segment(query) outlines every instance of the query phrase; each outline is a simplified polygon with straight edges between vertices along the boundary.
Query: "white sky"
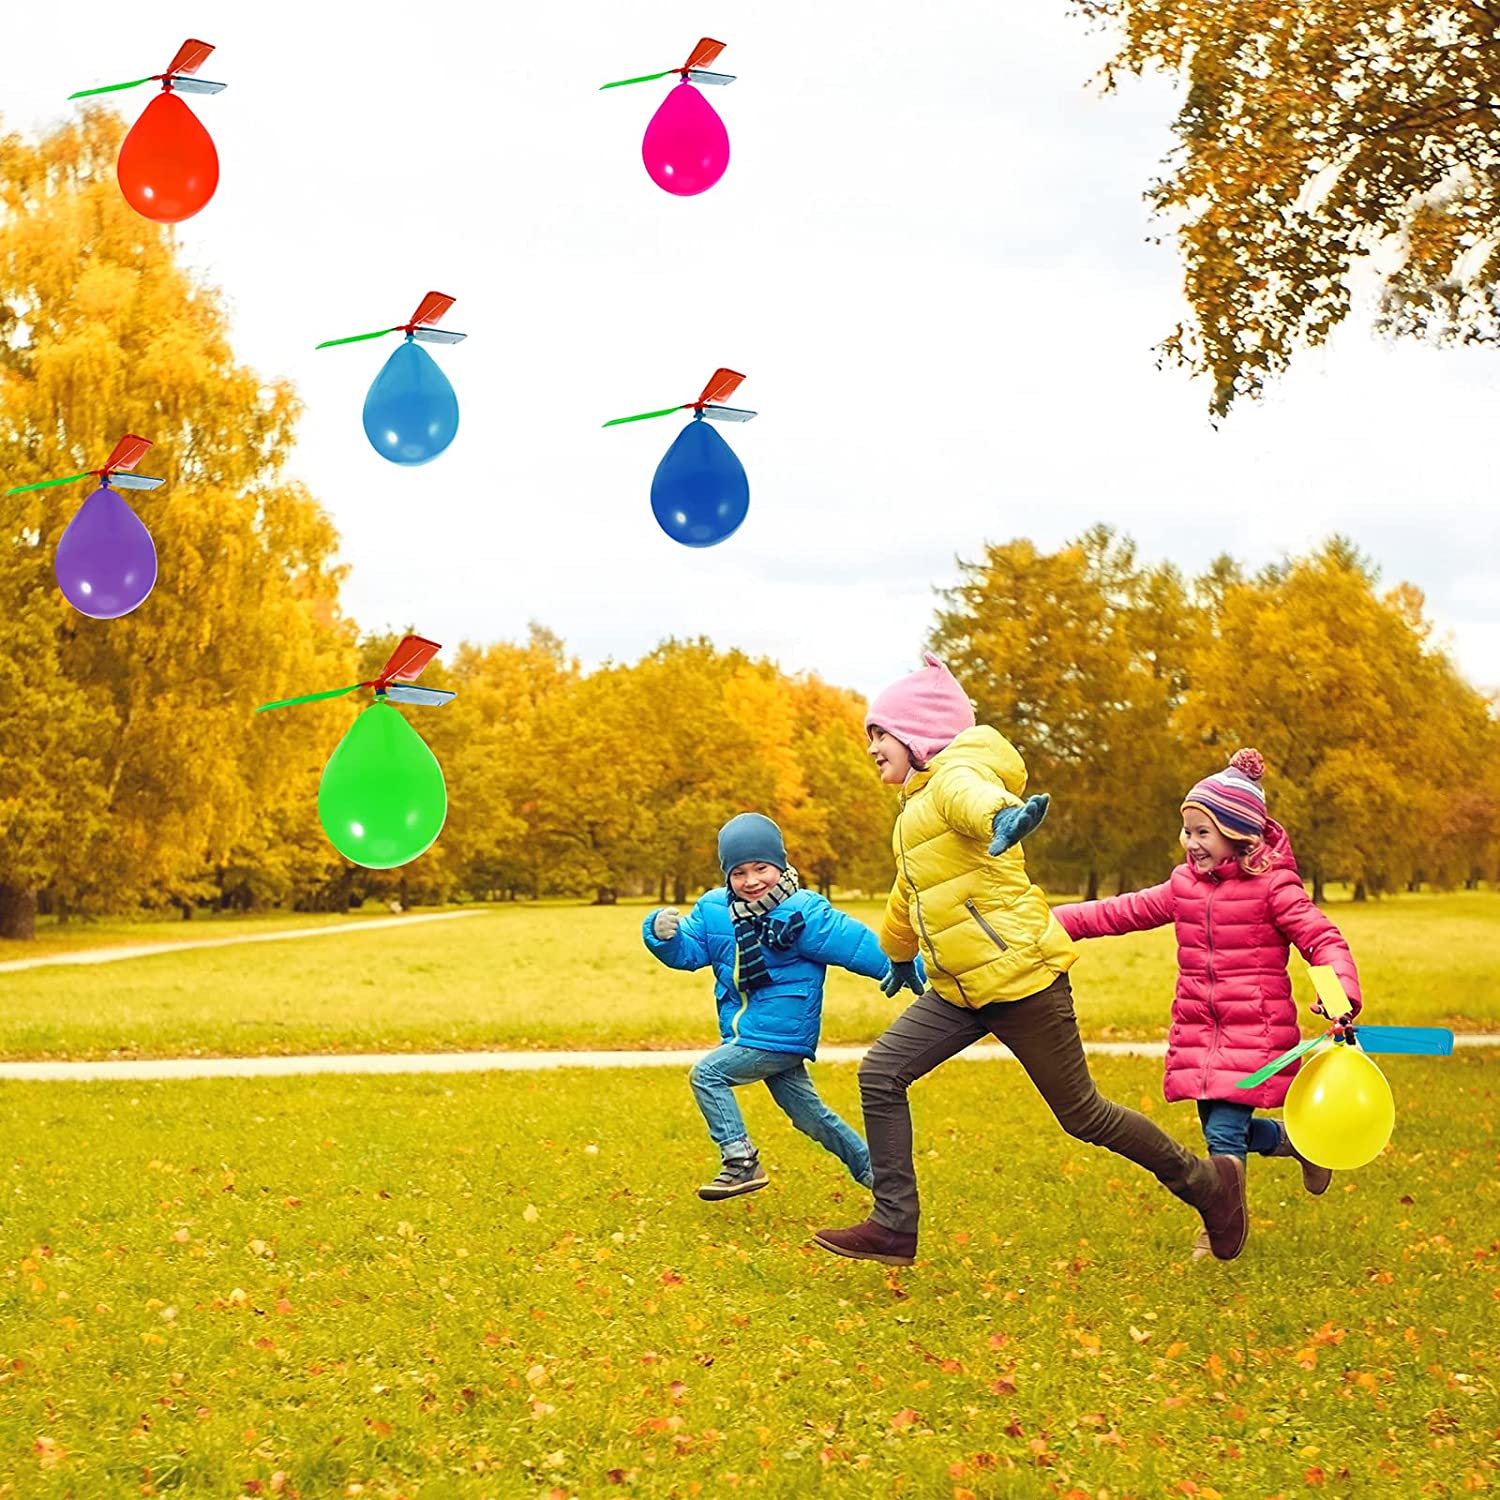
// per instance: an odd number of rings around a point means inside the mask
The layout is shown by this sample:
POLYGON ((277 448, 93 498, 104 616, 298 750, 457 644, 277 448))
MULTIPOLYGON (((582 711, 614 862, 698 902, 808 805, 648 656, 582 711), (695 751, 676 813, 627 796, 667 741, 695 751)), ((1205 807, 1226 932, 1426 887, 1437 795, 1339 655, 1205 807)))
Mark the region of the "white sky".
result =
MULTIPOLYGON (((1171 92, 1154 80, 1104 99, 1086 84, 1109 48, 1055 0, 925 7, 869 3, 510 6, 368 3, 354 11, 275 0, 234 7, 76 0, 10 15, 0 65, 0 121, 31 132, 67 116, 69 91, 160 70, 187 35, 217 45, 202 75, 231 85, 223 95, 191 101, 218 143, 223 177, 215 201, 178 231, 186 258, 229 296, 238 355, 266 375, 290 377, 308 404, 293 468, 335 517, 352 570, 344 602, 363 627, 411 626, 444 643, 519 637, 535 617, 585 660, 632 659, 668 635, 706 635, 869 693, 912 667, 954 560, 1020 534, 1048 549, 1103 520, 1190 572, 1224 550, 1254 565, 1345 531, 1395 580, 1415 582, 1471 678, 1500 686, 1500 509, 1492 450, 1500 354, 1386 347, 1355 325, 1301 363, 1269 400, 1211 429, 1204 386, 1154 368, 1153 346, 1180 315, 1180 270, 1171 244, 1153 246, 1141 194, 1169 143, 1171 92), (685 550, 659 532, 649 510, 649 480, 678 427, 676 418, 603 432, 604 419, 691 399, 719 363, 747 373, 735 401, 762 413, 748 426, 720 428, 748 469, 752 509, 739 533, 715 549, 685 550), (457 387, 462 426, 449 452, 421 469, 397 469, 372 452, 359 421, 364 392, 397 339, 313 353, 316 342, 402 321, 430 287, 458 298, 446 321, 470 339, 434 353, 457 387), (729 44, 716 66, 740 81, 707 94, 730 130, 731 167, 708 194, 679 201, 654 187, 638 159, 641 133, 670 81, 598 94, 599 83, 672 66, 706 33, 729 44)), ((132 121, 152 96, 148 86, 116 98, 132 121)))

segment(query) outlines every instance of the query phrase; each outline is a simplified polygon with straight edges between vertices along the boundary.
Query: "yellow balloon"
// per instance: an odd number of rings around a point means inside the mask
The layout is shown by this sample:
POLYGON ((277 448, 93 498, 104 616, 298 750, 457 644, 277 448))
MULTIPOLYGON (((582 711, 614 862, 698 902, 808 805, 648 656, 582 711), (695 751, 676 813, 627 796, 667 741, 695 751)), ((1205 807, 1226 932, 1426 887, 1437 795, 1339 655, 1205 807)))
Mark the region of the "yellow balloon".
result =
POLYGON ((1380 1068, 1364 1053, 1341 1043, 1317 1054, 1296 1074, 1285 1100, 1284 1120, 1292 1145, 1311 1162, 1337 1171, 1361 1167, 1378 1156, 1392 1135, 1395 1111, 1392 1091, 1380 1068))

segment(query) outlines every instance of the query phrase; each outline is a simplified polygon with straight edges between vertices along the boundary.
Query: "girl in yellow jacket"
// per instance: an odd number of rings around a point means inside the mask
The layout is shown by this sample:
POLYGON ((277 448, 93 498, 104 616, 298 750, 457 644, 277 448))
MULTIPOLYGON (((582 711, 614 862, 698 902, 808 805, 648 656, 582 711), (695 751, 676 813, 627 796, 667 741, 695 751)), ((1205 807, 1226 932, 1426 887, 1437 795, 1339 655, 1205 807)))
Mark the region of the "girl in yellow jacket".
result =
POLYGON ((1077 1028, 1068 973, 1077 953, 1027 871, 1018 841, 1045 817, 1047 797, 1023 798, 1028 774, 1020 754, 995 728, 977 725, 968 697, 940 660, 929 654, 924 668, 889 687, 872 702, 866 722, 870 753, 884 782, 901 786, 901 803, 892 837, 897 869, 879 939, 898 976, 922 954, 930 986, 884 1033, 864 1059, 858 1077, 873 1169, 875 1202, 870 1219, 849 1229, 819 1229, 814 1242, 842 1256, 909 1265, 915 1258, 919 1213, 907 1090, 914 1081, 988 1034, 1007 1044, 1063 1127, 1073 1137, 1114 1151, 1150 1170, 1167 1189, 1201 1212, 1214 1255, 1231 1260, 1245 1243, 1246 1217, 1237 1179, 1175 1141, 1144 1116, 1101 1097, 1091 1077, 1077 1028))

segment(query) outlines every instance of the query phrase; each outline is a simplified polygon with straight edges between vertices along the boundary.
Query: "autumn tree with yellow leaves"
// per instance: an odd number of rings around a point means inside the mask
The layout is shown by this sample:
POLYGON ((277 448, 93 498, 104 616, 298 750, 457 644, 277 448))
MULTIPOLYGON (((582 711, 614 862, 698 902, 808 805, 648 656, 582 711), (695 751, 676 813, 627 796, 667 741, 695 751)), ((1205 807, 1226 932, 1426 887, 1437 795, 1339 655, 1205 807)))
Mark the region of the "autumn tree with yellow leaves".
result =
MULTIPOLYGON (((138 501, 161 557, 157 588, 130 617, 104 622, 77 615, 58 593, 51 566, 57 540, 88 491, 83 484, 8 497, 0 514, 0 663, 0 935, 29 933, 39 891, 64 908, 123 908, 145 899, 191 903, 215 890, 215 872, 233 865, 278 863, 286 838, 306 835, 306 793, 329 715, 312 712, 250 729, 254 704, 310 682, 348 680, 353 635, 337 609, 336 537, 326 515, 304 490, 281 476, 299 407, 289 387, 266 384, 234 360, 221 301, 176 264, 169 231, 138 217, 121 199, 113 171, 123 129, 116 116, 95 110, 34 144, 13 135, 0 138, 0 488, 96 467, 124 431, 153 440, 149 470, 168 483, 138 501)), ((284 894, 309 871, 288 867, 265 883, 264 896, 284 894)), ((313 865, 328 858, 307 839, 313 865)))
POLYGON ((1173 126, 1178 145, 1147 196, 1181 248, 1188 315, 1163 341, 1164 354, 1212 380, 1211 409, 1220 415, 1286 368, 1299 345, 1321 344, 1351 310, 1351 275, 1361 268, 1374 276, 1382 299, 1381 325, 1395 335, 1492 344, 1500 340, 1500 8, 1496 0, 1417 0, 1397 7, 1386 0, 1073 0, 1074 8, 1119 36, 1119 48, 1103 74, 1108 89, 1126 75, 1160 70, 1183 83, 1182 105, 1173 126))

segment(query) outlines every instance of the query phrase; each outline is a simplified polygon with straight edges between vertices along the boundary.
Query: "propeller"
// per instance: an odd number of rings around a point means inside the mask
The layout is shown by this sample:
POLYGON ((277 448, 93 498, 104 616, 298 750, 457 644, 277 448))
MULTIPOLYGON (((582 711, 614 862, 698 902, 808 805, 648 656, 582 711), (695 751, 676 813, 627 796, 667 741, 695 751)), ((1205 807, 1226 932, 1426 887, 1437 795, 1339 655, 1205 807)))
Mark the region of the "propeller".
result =
POLYGON ((1237 1082, 1236 1087, 1243 1089, 1253 1088, 1329 1040, 1336 1045, 1352 1045, 1365 1052, 1374 1054, 1447 1056, 1453 1054, 1454 1033, 1444 1028, 1355 1025, 1352 1019, 1352 1004, 1332 968, 1328 966, 1310 966, 1309 972, 1324 1012, 1335 1023, 1329 1030, 1307 1039, 1272 1060, 1260 1069, 1237 1082))
POLYGON ((203 94, 215 94, 222 91, 228 85, 182 76, 195 73, 214 50, 214 46, 195 39, 188 39, 181 45, 164 73, 122 83, 82 90, 69 95, 69 100, 134 88, 148 82, 160 80, 165 88, 184 93, 203 94))
POLYGON ((683 65, 652 74, 611 82, 601 86, 601 90, 653 81, 676 74, 688 81, 714 85, 726 85, 735 81, 734 76, 706 71, 707 65, 715 60, 724 49, 725 43, 704 37, 698 42, 683 65))
POLYGON ((746 376, 722 367, 715 371, 695 401, 608 421, 603 426, 608 427, 666 416, 682 410, 693 410, 697 416, 705 416, 718 421, 746 422, 757 414, 752 411, 730 407, 720 404, 738 388, 746 376))
POLYGON ((414 685, 415 680, 441 649, 439 644, 415 635, 407 635, 397 644, 377 678, 338 688, 263 704, 257 707, 256 713, 340 697, 364 687, 374 687, 377 696, 393 702, 424 706, 439 706, 453 699, 456 692, 414 685))
POLYGON ((431 326, 441 320, 454 303, 455 298, 435 291, 428 291, 407 323, 363 334, 324 341, 316 345, 317 349, 378 338, 393 332, 400 332, 421 342, 440 344, 454 344, 464 339, 467 335, 431 326))
POLYGON ((102 468, 91 470, 27 485, 13 487, 5 491, 6 495, 28 492, 67 484, 91 477, 98 477, 105 487, 112 483, 119 489, 152 490, 162 486, 164 480, 121 471, 130 471, 153 445, 151 441, 128 433, 117 442, 102 468))

